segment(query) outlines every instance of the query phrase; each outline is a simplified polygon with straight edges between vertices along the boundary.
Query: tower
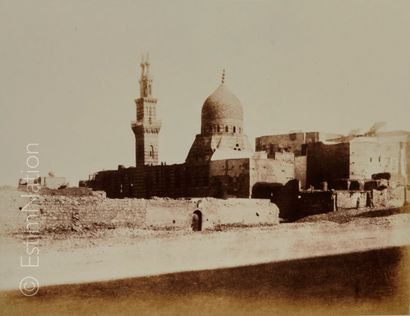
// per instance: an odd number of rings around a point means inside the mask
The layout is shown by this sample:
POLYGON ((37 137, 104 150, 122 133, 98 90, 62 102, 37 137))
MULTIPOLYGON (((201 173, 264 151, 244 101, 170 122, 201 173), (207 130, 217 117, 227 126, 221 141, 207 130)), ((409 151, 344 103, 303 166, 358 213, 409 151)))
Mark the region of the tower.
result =
POLYGON ((144 59, 143 55, 141 62, 141 76, 139 81, 140 87, 140 97, 135 100, 136 106, 136 121, 132 122, 131 126, 135 136, 135 152, 136 166, 147 165, 158 165, 158 140, 161 123, 156 116, 156 109, 157 99, 152 96, 152 87, 153 79, 150 73, 150 65, 148 55, 148 53, 144 59))

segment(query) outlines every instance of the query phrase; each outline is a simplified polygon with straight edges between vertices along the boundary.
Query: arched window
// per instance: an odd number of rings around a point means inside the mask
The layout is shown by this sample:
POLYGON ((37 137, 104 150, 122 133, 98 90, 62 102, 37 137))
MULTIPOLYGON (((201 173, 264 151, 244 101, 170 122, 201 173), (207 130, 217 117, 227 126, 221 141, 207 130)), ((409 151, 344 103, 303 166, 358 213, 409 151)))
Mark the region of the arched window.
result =
POLYGON ((152 158, 154 158, 154 148, 151 144, 150 147, 149 156, 152 158))
POLYGON ((225 132, 228 132, 229 130, 227 125, 225 128, 225 132))
POLYGON ((236 127, 234 125, 233 129, 233 133, 236 133, 236 127))

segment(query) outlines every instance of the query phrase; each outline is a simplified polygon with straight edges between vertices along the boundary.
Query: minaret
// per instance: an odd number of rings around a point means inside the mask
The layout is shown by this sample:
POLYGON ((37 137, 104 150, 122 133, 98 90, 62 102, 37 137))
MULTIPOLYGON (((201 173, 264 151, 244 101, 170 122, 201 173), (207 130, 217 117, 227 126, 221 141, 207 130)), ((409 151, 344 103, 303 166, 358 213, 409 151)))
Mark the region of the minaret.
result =
POLYGON ((152 96, 152 85, 153 79, 150 73, 150 64, 148 54, 144 57, 143 55, 141 62, 141 76, 139 81, 140 87, 140 97, 135 100, 136 106, 136 121, 132 122, 132 127, 135 137, 135 150, 136 166, 145 165, 158 165, 158 139, 161 126, 161 122, 156 117, 156 109, 157 99, 152 96))

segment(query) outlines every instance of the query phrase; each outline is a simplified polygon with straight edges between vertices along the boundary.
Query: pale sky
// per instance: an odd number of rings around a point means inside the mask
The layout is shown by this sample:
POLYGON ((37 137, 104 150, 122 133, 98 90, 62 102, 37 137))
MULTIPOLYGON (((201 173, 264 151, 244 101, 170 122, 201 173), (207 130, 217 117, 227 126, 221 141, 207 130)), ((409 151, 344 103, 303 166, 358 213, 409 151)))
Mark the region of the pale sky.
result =
POLYGON ((241 101, 244 108, 244 130, 253 145, 256 136, 299 130, 349 133, 350 129, 361 128, 364 133, 375 121, 388 121, 387 129, 410 129, 410 1, 328 1, 155 1, 113 0, 27 1, 1 0, 0 5, 0 45, 1 163, 0 184, 16 184, 21 170, 25 170, 26 144, 40 142, 40 172, 45 176, 51 169, 56 175, 67 176, 72 186, 97 170, 116 169, 118 164, 134 165, 134 137, 129 123, 135 116, 134 99, 138 97, 139 60, 142 53, 149 51, 154 79, 153 91, 158 100, 158 114, 162 122, 159 156, 169 164, 184 161, 195 136, 200 130, 200 113, 203 102, 219 85, 222 69, 226 68, 226 84, 241 101))

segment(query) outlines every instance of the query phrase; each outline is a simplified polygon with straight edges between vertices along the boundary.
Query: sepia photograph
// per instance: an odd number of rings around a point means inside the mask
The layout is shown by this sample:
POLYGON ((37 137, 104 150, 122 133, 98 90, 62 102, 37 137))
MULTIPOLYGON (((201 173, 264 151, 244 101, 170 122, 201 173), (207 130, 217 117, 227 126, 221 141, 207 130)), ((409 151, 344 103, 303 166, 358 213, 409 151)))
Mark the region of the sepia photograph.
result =
POLYGON ((410 315, 410 0, 174 0, 0 0, 1 171, 0 178, 0 315, 410 315))

